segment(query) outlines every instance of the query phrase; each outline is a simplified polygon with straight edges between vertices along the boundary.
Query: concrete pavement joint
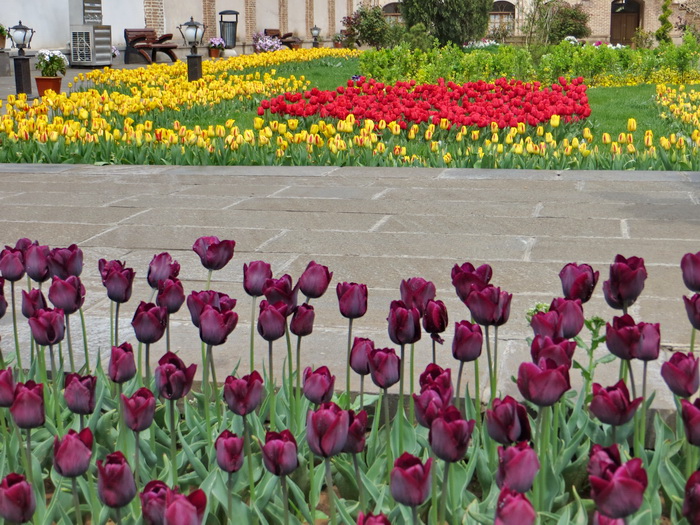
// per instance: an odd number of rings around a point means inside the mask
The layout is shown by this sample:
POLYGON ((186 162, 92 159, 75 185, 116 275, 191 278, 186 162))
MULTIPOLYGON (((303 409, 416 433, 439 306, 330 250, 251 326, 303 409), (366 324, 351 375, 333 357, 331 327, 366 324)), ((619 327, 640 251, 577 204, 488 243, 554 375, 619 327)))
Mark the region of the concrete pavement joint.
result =
POLYGON ((380 219, 367 231, 372 232, 376 232, 379 228, 385 224, 390 220, 392 216, 390 215, 386 215, 380 219))
POLYGON ((542 202, 538 202, 535 206, 533 211, 532 213, 532 217, 535 218, 539 217, 541 212, 544 207, 544 205, 542 202))
POLYGON ((630 239, 629 225, 628 224, 627 219, 621 219, 620 223, 621 233, 622 238, 626 239, 630 239))

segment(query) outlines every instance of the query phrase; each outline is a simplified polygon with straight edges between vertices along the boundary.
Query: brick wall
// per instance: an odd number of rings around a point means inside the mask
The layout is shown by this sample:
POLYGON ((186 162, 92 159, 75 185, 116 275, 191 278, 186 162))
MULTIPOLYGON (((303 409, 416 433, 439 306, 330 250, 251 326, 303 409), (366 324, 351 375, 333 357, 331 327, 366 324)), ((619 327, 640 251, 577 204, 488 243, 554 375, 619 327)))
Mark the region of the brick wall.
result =
POLYGON ((305 9, 306 31, 306 35, 305 39, 311 39, 311 29, 314 25, 314 0, 305 0, 306 5, 305 9))
POLYGON ((279 27, 282 34, 288 33, 288 0, 279 0, 279 27))
POLYGON ((216 0, 202 0, 203 4, 203 23, 206 27, 203 41, 206 43, 211 37, 218 36, 218 27, 216 15, 216 0))
POLYGON ((328 0, 328 35, 332 37, 337 31, 336 28, 336 11, 335 0, 328 0))
POLYGON ((257 26, 257 19, 256 8, 257 0, 245 0, 245 17, 246 37, 247 41, 252 41, 252 36, 258 31, 257 26))
POLYGON ((145 27, 154 28, 159 35, 165 32, 165 24, 163 4, 163 0, 144 0, 145 27))

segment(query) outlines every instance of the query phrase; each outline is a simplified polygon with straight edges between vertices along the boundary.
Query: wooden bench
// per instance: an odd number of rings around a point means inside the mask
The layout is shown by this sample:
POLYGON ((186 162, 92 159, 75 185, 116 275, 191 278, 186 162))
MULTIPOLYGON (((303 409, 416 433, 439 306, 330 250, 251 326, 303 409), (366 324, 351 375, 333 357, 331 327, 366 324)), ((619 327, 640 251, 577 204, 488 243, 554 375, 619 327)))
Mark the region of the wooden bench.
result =
POLYGON ((294 36, 292 32, 286 33, 282 35, 280 29, 264 29, 264 35, 279 39, 281 43, 291 49, 295 47, 299 47, 303 41, 298 37, 294 36))
POLYGON ((143 29, 124 29, 124 36, 126 44, 124 59, 125 64, 133 63, 133 58, 139 57, 149 64, 156 62, 156 53, 162 52, 168 55, 174 63, 178 60, 174 51, 179 46, 175 43, 171 41, 174 35, 170 34, 165 34, 159 37, 154 29, 145 28, 143 29))

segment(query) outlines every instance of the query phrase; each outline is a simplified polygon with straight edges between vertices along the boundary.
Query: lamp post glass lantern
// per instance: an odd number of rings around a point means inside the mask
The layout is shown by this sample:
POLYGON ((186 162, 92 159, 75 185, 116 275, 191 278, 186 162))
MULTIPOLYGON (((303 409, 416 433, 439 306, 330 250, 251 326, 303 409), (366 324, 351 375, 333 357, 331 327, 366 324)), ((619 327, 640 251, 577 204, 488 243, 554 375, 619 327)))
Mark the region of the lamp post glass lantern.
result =
POLYGON ((25 56, 25 48, 30 48, 30 43, 34 34, 34 30, 22 24, 21 19, 18 24, 9 28, 9 34, 13 44, 18 50, 18 55, 13 57, 15 73, 16 91, 17 94, 24 93, 28 95, 32 95, 31 84, 31 77, 29 61, 29 57, 25 56))
POLYGON ((313 47, 315 48, 319 47, 319 43, 318 38, 320 34, 321 30, 320 28, 315 25, 310 29, 313 39, 313 47))
POLYGON ((9 28, 9 34, 14 46, 18 49, 18 54, 23 57, 25 53, 24 48, 30 48, 30 43, 35 31, 32 29, 22 24, 21 19, 18 24, 9 28))
POLYGON ((203 38, 206 26, 199 22, 194 21, 192 16, 190 20, 177 27, 181 33, 186 44, 191 47, 191 54, 187 56, 188 68, 188 81, 199 80, 202 76, 202 60, 201 56, 197 54, 197 46, 200 45, 203 38))

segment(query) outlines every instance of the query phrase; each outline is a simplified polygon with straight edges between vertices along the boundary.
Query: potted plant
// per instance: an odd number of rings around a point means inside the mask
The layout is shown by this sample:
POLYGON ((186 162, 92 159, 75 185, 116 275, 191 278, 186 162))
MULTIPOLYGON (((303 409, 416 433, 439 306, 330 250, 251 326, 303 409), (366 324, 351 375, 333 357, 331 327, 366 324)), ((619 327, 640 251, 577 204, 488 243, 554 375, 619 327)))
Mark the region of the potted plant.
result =
POLYGON ((342 48, 343 46, 343 35, 340 33, 336 33, 333 37, 332 39, 334 48, 342 48))
POLYGON ((61 78, 58 73, 65 75, 68 64, 68 59, 63 53, 57 50, 49 50, 41 49, 37 55, 37 60, 35 68, 41 71, 41 76, 36 77, 37 88, 39 96, 43 96, 45 91, 50 89, 59 94, 61 87, 61 78))
POLYGON ((282 48, 282 44, 279 38, 267 36, 263 32, 259 32, 253 35, 253 46, 256 53, 277 51, 282 48))
POLYGON ((225 46, 225 42, 222 38, 218 37, 214 37, 209 39, 208 46, 208 51, 209 57, 214 58, 218 58, 223 50, 225 46))
POLYGON ((4 49, 4 48, 6 44, 6 39, 9 35, 9 31, 8 31, 7 27, 0 23, 0 49, 4 49))

